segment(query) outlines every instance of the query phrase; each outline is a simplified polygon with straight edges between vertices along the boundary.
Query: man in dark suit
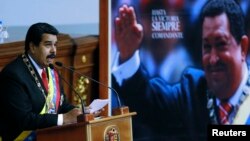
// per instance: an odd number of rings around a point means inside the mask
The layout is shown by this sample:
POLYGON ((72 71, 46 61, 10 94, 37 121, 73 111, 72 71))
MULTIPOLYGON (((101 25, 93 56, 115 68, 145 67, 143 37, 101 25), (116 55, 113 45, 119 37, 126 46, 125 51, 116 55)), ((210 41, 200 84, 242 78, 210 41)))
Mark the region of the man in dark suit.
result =
POLYGON ((192 68, 187 68, 180 82, 172 86, 168 85, 165 81, 159 78, 148 79, 146 73, 143 68, 138 65, 140 61, 136 56, 143 34, 143 30, 136 20, 134 9, 125 5, 120 8, 119 13, 119 17, 115 20, 116 30, 115 35, 120 54, 117 65, 113 71, 113 83, 125 105, 129 106, 132 111, 139 112, 134 121, 135 140, 189 140, 196 141, 206 140, 206 130, 208 124, 250 124, 249 109, 247 114, 244 113, 249 106, 250 80, 246 60, 248 45, 248 38, 245 33, 244 18, 239 5, 233 0, 209 0, 203 8, 201 14, 202 40, 202 60, 204 71, 192 68), (138 67, 130 67, 130 71, 135 73, 125 74, 121 68, 126 68, 127 63, 132 63, 138 67), (152 134, 146 138, 143 130, 139 128, 147 125, 152 134))
POLYGON ((25 52, 7 65, 2 71, 0 75, 0 91, 1 89, 0 106, 1 113, 0 122, 3 140, 13 140, 19 136, 22 131, 31 130, 72 123, 77 122, 77 115, 81 114, 81 110, 75 107, 67 102, 63 88, 60 81, 58 72, 48 66, 53 63, 53 62, 56 55, 58 30, 50 24, 44 23, 36 23, 30 27, 27 33, 25 41, 25 52))

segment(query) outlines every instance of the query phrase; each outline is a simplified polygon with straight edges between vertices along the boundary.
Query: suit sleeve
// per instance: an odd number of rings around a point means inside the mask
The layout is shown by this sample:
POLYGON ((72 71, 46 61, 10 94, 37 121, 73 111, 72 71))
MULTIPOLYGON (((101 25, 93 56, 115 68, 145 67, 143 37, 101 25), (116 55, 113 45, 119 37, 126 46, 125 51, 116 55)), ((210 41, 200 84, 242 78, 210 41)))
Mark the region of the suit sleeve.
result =
POLYGON ((166 82, 160 78, 154 78, 152 79, 148 78, 146 73, 141 67, 134 76, 124 81, 123 85, 120 88, 119 85, 115 84, 115 80, 113 78, 115 88, 119 91, 119 94, 125 106, 129 106, 130 111, 136 111, 137 115, 135 118, 135 122, 139 122, 150 127, 153 130, 158 133, 162 133, 168 135, 178 134, 182 134, 180 128, 186 127, 186 120, 191 118, 190 113, 191 112, 195 102, 192 101, 200 98, 193 98, 198 94, 198 90, 202 89, 202 87, 198 88, 198 85, 204 80, 202 79, 203 73, 200 71, 191 71, 187 70, 183 76, 181 81, 175 85, 171 85, 166 82), (162 129, 164 126, 164 130, 162 129))
MULTIPOLYGON (((1 85, 1 89, 3 93, 1 95, 1 105, 4 106, 4 111, 3 111, 5 119, 5 121, 9 124, 10 128, 12 126, 19 128, 17 129, 32 130, 47 127, 53 126, 57 125, 57 115, 55 114, 42 114, 44 115, 39 114, 41 109, 44 105, 45 101, 42 94, 34 92, 32 95, 37 95, 36 98, 39 99, 44 99, 42 100, 37 100, 32 96, 28 93, 28 92, 30 88, 28 88, 21 84, 13 77, 5 77, 4 81, 2 81, 1 85)), ((31 82, 30 85, 32 85, 31 82)))

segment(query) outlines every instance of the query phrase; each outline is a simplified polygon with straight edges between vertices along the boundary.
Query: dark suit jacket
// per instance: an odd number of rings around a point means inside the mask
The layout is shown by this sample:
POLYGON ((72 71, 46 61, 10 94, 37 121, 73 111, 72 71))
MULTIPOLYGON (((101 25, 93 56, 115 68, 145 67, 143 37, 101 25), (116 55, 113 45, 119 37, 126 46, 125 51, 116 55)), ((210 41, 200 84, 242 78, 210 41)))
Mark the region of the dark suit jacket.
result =
POLYGON ((209 122, 209 118, 208 111, 206 107, 207 103, 206 94, 206 83, 203 71, 191 68, 186 70, 180 82, 174 85, 167 84, 164 80, 157 78, 151 79, 147 78, 147 74, 140 68, 138 72, 131 78, 125 81, 121 87, 118 86, 113 76, 112 82, 113 86, 117 90, 124 105, 129 106, 130 111, 136 111, 137 113, 133 120, 134 140, 138 141, 155 140, 170 140, 168 141, 186 140, 199 141, 206 140, 206 129, 209 122))
MULTIPOLYGON (((45 103, 45 98, 42 93, 37 86, 37 84, 24 63, 21 56, 19 57, 6 66, 2 71, 0 75, 0 89, 1 93, 0 98, 0 108, 1 112, 0 121, 3 139, 12 140, 18 136, 23 130, 33 130, 57 125, 58 114, 47 114, 39 115, 45 103)), ((74 108, 74 106, 70 105, 66 100, 64 92, 61 86, 61 94, 64 98, 61 99, 62 104, 59 106, 58 113, 64 113, 74 108)), ((38 72, 36 72, 38 78, 40 78, 38 72)))

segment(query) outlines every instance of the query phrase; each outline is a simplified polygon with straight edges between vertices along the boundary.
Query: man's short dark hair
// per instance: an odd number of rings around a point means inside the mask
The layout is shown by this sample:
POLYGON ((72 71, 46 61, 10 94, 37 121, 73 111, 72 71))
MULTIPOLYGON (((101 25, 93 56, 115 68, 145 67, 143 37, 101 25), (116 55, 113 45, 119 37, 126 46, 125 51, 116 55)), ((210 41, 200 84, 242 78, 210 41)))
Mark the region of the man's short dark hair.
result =
POLYGON ((60 34, 59 33, 59 31, 53 26, 47 23, 38 23, 31 25, 27 32, 25 42, 25 52, 26 52, 30 49, 29 44, 31 41, 34 45, 38 46, 42 39, 42 35, 45 33, 56 35, 60 34))
POLYGON ((208 0, 204 6, 202 11, 201 14, 201 24, 203 24, 205 18, 208 17, 212 17, 217 16, 224 13, 227 15, 229 22, 230 31, 234 38, 236 39, 237 43, 240 43, 242 36, 245 35, 245 28, 244 15, 240 6, 235 0, 208 0))

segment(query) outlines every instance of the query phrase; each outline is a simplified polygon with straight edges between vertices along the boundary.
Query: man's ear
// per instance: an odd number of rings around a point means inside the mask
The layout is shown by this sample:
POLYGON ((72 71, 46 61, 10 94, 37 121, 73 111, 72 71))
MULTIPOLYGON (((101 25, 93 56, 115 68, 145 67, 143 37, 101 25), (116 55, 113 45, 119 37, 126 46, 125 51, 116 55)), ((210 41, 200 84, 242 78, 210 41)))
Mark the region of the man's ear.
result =
POLYGON ((242 56, 245 61, 246 59, 246 57, 248 53, 248 48, 249 40, 247 36, 245 35, 243 36, 242 36, 240 44, 241 44, 242 51, 240 52, 242 52, 242 56))
POLYGON ((35 43, 30 42, 29 45, 31 53, 34 53, 35 52, 35 48, 36 48, 34 44, 35 43))

